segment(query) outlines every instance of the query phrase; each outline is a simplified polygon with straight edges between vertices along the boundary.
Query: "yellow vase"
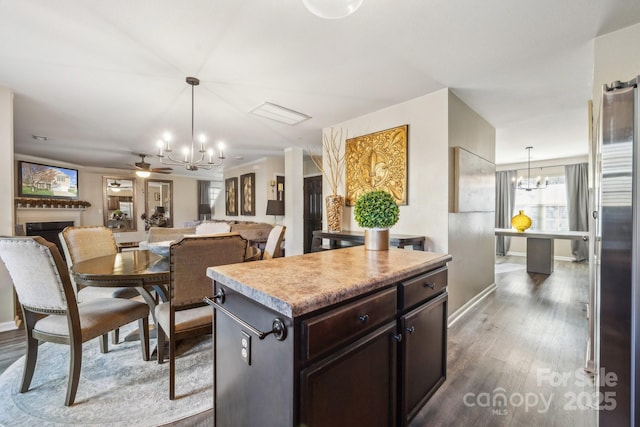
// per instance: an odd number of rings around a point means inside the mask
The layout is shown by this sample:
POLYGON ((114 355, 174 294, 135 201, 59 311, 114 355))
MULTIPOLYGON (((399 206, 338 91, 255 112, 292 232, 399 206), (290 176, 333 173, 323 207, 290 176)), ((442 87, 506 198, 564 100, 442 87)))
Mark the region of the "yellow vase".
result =
POLYGON ((523 232, 532 226, 532 219, 525 215, 523 210, 519 210, 519 214, 511 218, 511 223, 512 227, 516 229, 519 232, 523 232))

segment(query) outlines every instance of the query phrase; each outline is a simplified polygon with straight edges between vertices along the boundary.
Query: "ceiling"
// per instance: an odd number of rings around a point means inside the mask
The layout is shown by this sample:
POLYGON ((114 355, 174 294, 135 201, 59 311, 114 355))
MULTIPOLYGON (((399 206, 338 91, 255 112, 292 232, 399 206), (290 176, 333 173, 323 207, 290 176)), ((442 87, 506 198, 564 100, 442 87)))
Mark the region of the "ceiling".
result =
MULTIPOLYGON (((195 129, 208 135, 210 142, 225 141, 226 168, 270 155, 281 155, 285 147, 319 145, 322 128, 448 87, 497 129, 497 164, 526 161, 526 145, 534 146, 532 160, 537 160, 587 154, 586 105, 592 94, 593 38, 640 22, 640 2, 628 0, 539 0, 531 3, 509 0, 366 0, 355 14, 340 20, 324 20, 309 13, 300 0, 109 0, 36 0, 22 1, 0 0, 0 84, 14 90, 15 152, 83 166, 122 168, 139 160, 135 153, 157 153, 156 141, 166 130, 174 133, 176 142, 191 140, 191 91, 184 78, 196 75, 202 82, 195 89, 195 129), (313 117, 293 127, 247 113, 267 100, 313 117), (33 135, 47 136, 47 142, 35 141, 33 135)), ((150 156, 146 160, 158 168, 158 157, 150 156)))

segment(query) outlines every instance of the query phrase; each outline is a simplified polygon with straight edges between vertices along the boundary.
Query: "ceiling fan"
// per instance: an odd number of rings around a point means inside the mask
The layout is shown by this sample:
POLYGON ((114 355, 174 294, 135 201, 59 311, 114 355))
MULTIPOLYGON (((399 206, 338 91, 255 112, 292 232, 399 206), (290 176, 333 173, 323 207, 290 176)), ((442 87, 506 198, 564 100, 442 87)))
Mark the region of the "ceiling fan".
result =
POLYGON ((150 164, 145 161, 146 154, 138 154, 141 158, 140 162, 134 163, 134 165, 136 173, 156 173, 169 174, 173 169, 169 167, 152 168, 150 164))

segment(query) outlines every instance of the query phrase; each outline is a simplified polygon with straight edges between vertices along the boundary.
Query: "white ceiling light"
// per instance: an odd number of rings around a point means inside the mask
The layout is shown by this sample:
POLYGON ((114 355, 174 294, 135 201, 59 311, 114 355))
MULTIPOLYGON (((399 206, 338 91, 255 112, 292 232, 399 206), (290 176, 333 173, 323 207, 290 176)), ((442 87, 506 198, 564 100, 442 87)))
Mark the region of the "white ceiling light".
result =
POLYGON ((362 4, 363 0, 302 0, 304 5, 310 12, 319 17, 326 19, 338 19, 346 17, 355 12, 362 4))
POLYGON ((252 114, 293 126, 311 118, 310 116, 269 102, 264 102, 263 104, 249 111, 252 114))

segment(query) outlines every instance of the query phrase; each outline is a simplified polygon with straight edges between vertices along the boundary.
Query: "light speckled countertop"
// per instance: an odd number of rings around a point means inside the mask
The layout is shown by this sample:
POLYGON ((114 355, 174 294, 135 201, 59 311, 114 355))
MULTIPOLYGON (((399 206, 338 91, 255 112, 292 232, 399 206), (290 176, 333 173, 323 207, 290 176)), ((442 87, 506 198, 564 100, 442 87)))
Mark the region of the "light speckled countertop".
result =
POLYGON ((366 251, 362 245, 354 247, 320 252, 296 256, 212 267, 207 268, 207 276, 227 287, 290 318, 296 317, 391 284, 433 268, 452 259, 450 255, 437 253, 392 248, 387 251, 366 251))

